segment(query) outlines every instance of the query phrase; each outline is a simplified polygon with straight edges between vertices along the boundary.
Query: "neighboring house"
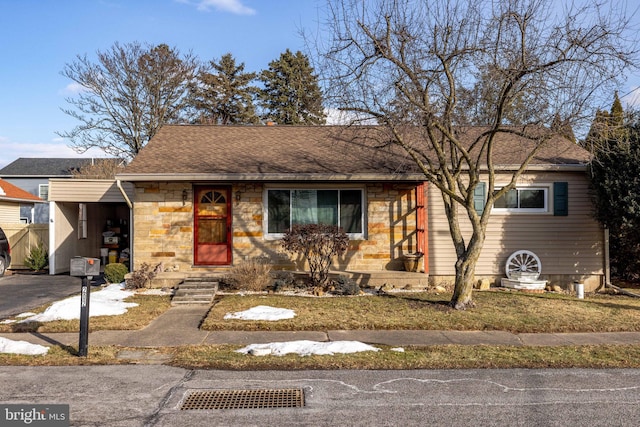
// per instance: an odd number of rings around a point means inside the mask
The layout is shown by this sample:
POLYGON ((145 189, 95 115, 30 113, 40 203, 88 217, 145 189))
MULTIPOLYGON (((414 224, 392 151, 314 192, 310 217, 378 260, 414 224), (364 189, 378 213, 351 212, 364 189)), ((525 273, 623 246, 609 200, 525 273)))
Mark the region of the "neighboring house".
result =
MULTIPOLYGON (((174 279, 218 272, 251 257, 266 257, 279 269, 302 268, 302 264, 282 252, 279 240, 292 223, 327 222, 342 226, 351 238, 348 252, 335 261, 333 269, 353 274, 360 281, 393 271, 398 284, 412 273, 402 273, 404 255, 423 251, 422 278, 436 282, 453 280, 456 259, 439 189, 427 183, 413 160, 385 139, 384 129, 376 127, 167 125, 163 127, 116 179, 133 184, 133 266, 162 263, 174 279)), ((591 289, 601 284, 604 267, 604 233, 591 215, 586 170, 589 154, 567 139, 557 138, 538 154, 507 199, 493 209, 486 240, 476 271, 477 278, 487 277, 494 281, 504 276, 504 262, 515 250, 528 249, 539 255, 542 265, 542 277, 564 286, 578 279, 591 289)), ((520 164, 528 142, 504 134, 496 143, 494 160, 505 176, 498 175, 497 186, 506 184, 511 170, 520 164)), ((486 183, 479 186, 477 209, 482 209, 487 190, 486 183)))
POLYGON ((0 224, 5 223, 18 224, 22 222, 21 211, 21 206, 29 207, 31 209, 38 204, 44 204, 45 201, 38 197, 12 184, 5 180, 0 179, 0 224))
MULTIPOLYGON (((86 158, 19 158, 0 170, 0 178, 1 178, 46 201, 48 200, 49 184, 49 178, 72 178, 72 171, 80 169, 83 166, 91 164, 96 159, 86 158)), ((29 223, 40 223, 44 224, 49 223, 49 205, 46 203, 36 205, 34 210, 28 203, 20 207, 20 215, 23 220, 29 223)))
POLYGON ((13 269, 17 269, 26 268, 24 261, 25 257, 29 254, 32 247, 42 241, 46 246, 46 231, 47 225, 41 226, 27 225, 21 216, 21 207, 25 206, 32 210, 36 206, 47 203, 38 197, 0 178, 0 225, 7 237, 9 241, 11 249, 11 265, 5 267, 13 269))

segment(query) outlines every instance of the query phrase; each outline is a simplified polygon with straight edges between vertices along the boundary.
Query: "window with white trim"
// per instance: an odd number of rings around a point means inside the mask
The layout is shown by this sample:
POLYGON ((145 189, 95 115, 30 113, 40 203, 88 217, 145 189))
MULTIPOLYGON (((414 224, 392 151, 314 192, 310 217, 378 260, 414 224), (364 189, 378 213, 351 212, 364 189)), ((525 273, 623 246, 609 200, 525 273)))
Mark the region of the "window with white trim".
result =
POLYGON ((49 186, 48 184, 39 184, 38 197, 39 197, 44 200, 48 200, 49 186))
MULTIPOLYGON (((492 211, 501 212, 543 213, 549 212, 549 187, 543 186, 538 187, 518 187, 510 190, 504 195, 495 201, 492 211)), ((500 188, 496 188, 497 192, 500 188)))
POLYGON ((339 226, 351 237, 360 237, 364 235, 364 190, 355 188, 343 189, 320 189, 300 188, 280 189, 272 188, 266 190, 265 202, 266 208, 266 223, 265 230, 267 235, 273 237, 279 237, 294 225, 303 224, 326 224, 339 226))

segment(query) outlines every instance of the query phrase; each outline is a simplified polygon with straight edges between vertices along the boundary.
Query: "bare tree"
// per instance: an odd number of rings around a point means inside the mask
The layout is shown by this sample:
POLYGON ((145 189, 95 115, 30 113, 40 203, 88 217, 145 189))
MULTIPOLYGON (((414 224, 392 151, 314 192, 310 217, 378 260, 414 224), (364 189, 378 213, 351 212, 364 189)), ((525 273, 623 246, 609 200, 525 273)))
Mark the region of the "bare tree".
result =
POLYGON ((72 177, 78 179, 114 179, 116 174, 122 171, 126 165, 126 162, 120 159, 114 158, 107 158, 105 159, 96 159, 89 164, 83 166, 76 170, 71 170, 72 177))
POLYGON ((77 57, 75 61, 66 65, 61 73, 79 86, 78 95, 65 99, 73 107, 62 111, 81 122, 74 130, 57 133, 61 136, 70 140, 70 146, 81 153, 95 147, 117 157, 132 159, 164 123, 178 121, 184 109, 188 82, 193 80, 198 63, 192 54, 181 55, 178 51, 163 44, 154 47, 135 42, 122 45, 116 43, 106 52, 97 51, 97 61, 93 62, 85 55, 77 57))
POLYGON ((601 89, 609 90, 635 61, 637 41, 629 39, 629 18, 617 2, 564 6, 549 0, 505 0, 486 3, 473 0, 329 0, 327 24, 331 36, 327 47, 319 47, 325 59, 322 71, 326 78, 327 98, 330 105, 351 113, 355 121, 374 121, 386 130, 392 142, 406 151, 424 173, 425 179, 441 192, 447 216, 450 233, 457 256, 455 286, 451 305, 459 310, 473 305, 472 294, 475 267, 485 240, 485 233, 493 203, 512 189, 538 151, 554 137, 553 120, 577 127, 601 89), (522 143, 517 149, 522 155, 521 164, 511 173, 509 184, 494 192, 496 165, 494 159, 496 142, 506 134, 522 143), (487 185, 485 209, 479 214, 474 203, 474 193, 481 184, 481 173, 487 185), (469 237, 462 232, 461 221, 469 222, 473 231, 469 237), (528 100, 536 100, 536 108, 520 109, 528 100), (471 128, 480 123, 483 128, 471 128))

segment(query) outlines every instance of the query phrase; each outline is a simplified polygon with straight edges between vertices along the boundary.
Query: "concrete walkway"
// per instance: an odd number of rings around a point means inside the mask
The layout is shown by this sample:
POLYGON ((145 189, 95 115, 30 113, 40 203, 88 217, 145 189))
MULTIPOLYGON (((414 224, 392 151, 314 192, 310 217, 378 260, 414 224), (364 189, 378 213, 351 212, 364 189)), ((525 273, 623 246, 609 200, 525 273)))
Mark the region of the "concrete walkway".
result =
MULTIPOLYGON (((172 307, 142 330, 132 331, 97 331, 89 334, 89 345, 113 345, 129 347, 169 347, 185 345, 214 344, 239 344, 239 345, 300 340, 325 341, 353 340, 373 344, 395 346, 420 346, 453 344, 464 345, 552 346, 602 344, 633 344, 640 345, 640 332, 572 333, 527 333, 517 334, 501 331, 443 331, 421 330, 339 330, 317 331, 204 331, 199 329, 199 325, 208 313, 209 306, 186 305, 172 307)), ((2 333, 0 337, 44 345, 78 345, 79 333, 2 333)))

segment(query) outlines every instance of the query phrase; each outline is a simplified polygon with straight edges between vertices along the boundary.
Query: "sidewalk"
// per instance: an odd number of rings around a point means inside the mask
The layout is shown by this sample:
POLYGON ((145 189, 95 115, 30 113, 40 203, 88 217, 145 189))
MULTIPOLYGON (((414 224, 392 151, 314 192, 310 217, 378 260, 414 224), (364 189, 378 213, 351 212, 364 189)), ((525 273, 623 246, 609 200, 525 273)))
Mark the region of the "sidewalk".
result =
MULTIPOLYGON (((421 330, 341 330, 319 331, 204 331, 197 328, 209 310, 209 306, 174 306, 160 316, 144 329, 135 331, 97 331, 89 334, 89 345, 114 345, 128 347, 169 347, 185 345, 216 344, 231 344, 246 345, 250 344, 302 340, 321 341, 319 342, 345 340, 392 346, 419 346, 455 344, 460 345, 548 346, 615 344, 633 344, 640 345, 640 332, 574 333, 527 333, 517 334, 501 331, 443 331, 421 330)), ((0 337, 43 345, 78 345, 79 333, 1 333, 0 337)))

